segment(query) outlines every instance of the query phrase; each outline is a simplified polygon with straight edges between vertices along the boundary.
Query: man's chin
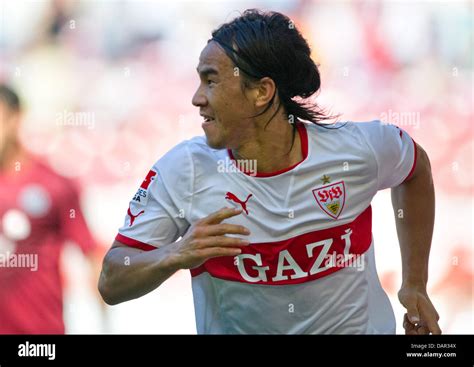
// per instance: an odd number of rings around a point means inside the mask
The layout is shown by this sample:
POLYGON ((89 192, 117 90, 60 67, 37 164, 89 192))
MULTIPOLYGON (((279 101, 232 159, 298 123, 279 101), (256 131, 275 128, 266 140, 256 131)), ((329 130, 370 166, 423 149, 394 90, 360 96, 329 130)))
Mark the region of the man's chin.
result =
POLYGON ((207 145, 213 149, 224 149, 225 147, 225 146, 222 142, 213 140, 206 136, 206 139, 207 145))
POLYGON ((225 145, 220 137, 219 134, 216 134, 215 131, 208 131, 204 130, 206 138, 207 145, 213 149, 224 149, 225 145))

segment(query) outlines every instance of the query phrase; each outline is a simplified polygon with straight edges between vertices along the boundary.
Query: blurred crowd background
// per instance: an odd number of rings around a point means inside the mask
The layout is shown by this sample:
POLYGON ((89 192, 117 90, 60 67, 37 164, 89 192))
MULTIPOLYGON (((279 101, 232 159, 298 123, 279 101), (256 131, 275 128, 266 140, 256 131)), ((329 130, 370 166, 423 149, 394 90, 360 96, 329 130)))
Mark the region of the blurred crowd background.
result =
MULTIPOLYGON (((309 42, 322 76, 322 89, 316 100, 333 113, 342 113, 340 120, 365 121, 379 119, 401 126, 427 151, 431 159, 437 195, 435 228, 430 261, 429 288, 432 300, 441 315, 440 324, 445 333, 473 333, 473 129, 473 4, 469 1, 262 1, 54 1, 0 0, 0 82, 10 83, 19 93, 25 104, 25 115, 20 137, 28 150, 44 159, 56 172, 77 182, 81 189, 81 202, 88 225, 104 253, 111 244, 125 217, 129 201, 153 163, 178 142, 202 133, 197 109, 191 105, 191 98, 199 82, 196 70, 199 54, 215 28, 248 8, 282 11, 289 16, 309 42)), ((85 274, 91 269, 79 250, 71 244, 65 247, 62 258, 66 329, 67 333, 195 333, 194 316, 189 272, 179 272, 152 294, 137 300, 111 307, 101 305, 85 274)), ((400 334, 403 311, 395 295, 401 282, 401 265, 389 190, 378 194, 373 204, 375 248, 379 275, 394 307, 400 334)))

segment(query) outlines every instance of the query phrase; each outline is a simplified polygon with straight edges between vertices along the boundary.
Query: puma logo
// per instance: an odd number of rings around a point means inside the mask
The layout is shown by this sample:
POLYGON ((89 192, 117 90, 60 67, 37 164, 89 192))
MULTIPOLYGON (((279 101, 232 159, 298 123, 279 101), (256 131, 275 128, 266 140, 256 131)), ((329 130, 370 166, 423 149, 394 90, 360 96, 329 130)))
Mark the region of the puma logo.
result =
POLYGON ((137 215, 133 215, 130 209, 130 205, 127 212, 130 217, 130 222, 129 227, 132 226, 136 218, 145 212, 144 210, 140 211, 137 215))
POLYGON ((230 192, 227 192, 225 198, 225 199, 230 200, 241 205, 242 208, 248 216, 248 212, 247 207, 246 205, 248 201, 253 195, 251 194, 248 195, 245 201, 240 200, 237 196, 230 192))

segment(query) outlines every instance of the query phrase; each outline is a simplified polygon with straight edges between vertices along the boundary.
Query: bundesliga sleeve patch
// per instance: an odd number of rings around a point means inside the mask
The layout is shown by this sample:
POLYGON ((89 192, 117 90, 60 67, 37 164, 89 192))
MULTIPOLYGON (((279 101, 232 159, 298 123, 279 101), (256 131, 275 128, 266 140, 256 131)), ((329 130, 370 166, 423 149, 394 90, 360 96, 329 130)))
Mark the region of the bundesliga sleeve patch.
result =
POLYGON ((150 170, 147 175, 146 177, 137 191, 137 192, 132 200, 134 202, 137 204, 145 206, 147 204, 148 198, 148 190, 150 185, 155 179, 157 172, 150 170))

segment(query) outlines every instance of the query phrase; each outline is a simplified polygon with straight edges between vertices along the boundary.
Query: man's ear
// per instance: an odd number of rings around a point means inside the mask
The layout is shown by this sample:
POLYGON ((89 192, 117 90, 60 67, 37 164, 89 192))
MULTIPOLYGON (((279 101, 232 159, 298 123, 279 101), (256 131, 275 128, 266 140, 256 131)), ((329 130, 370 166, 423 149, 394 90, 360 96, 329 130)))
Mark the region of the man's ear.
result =
POLYGON ((274 96, 276 92, 276 87, 275 83, 272 79, 268 77, 263 77, 265 78, 260 79, 259 84, 257 91, 257 95, 255 101, 255 106, 258 108, 266 106, 274 96))

